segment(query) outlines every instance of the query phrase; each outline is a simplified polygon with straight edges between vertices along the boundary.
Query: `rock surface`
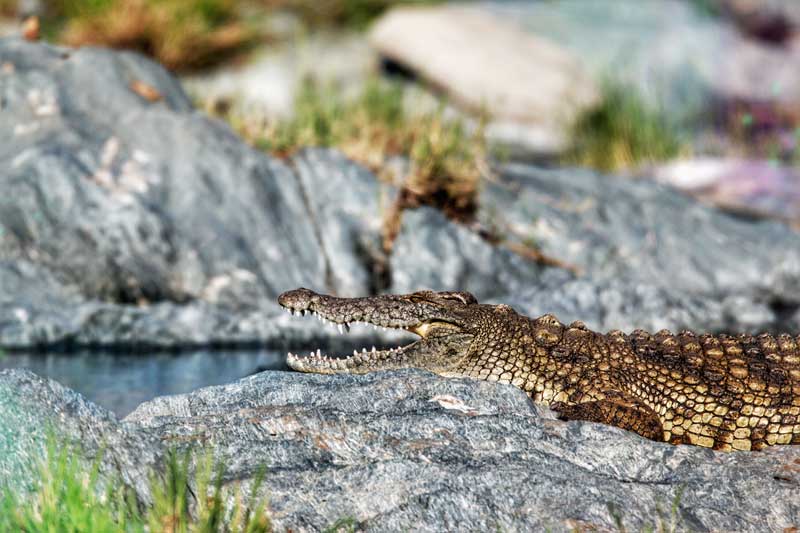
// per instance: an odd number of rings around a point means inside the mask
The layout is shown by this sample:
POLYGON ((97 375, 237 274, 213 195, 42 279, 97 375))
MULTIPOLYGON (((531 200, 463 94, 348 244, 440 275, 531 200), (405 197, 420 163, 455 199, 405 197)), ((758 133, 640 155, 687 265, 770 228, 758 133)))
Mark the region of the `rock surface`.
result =
POLYGON ((580 275, 540 265, 477 237, 469 228, 455 224, 430 209, 406 212, 393 256, 383 257, 380 244, 381 221, 397 191, 334 150, 304 150, 284 162, 245 146, 227 127, 194 110, 178 83, 157 65, 137 55, 86 48, 76 51, 13 39, 0 40, 0 137, 10 140, 0 145, 0 342, 0 347, 27 349, 43 346, 116 345, 179 347, 215 344, 309 348, 324 343, 339 350, 393 341, 366 330, 340 339, 313 324, 282 315, 274 300, 280 292, 300 286, 349 296, 430 288, 471 290, 482 300, 512 303, 525 314, 552 311, 599 329, 647 327, 689 328, 714 331, 800 330, 800 237, 782 224, 738 219, 705 207, 663 186, 570 169, 546 170, 518 163, 498 168, 498 179, 483 186, 479 219, 518 246, 540 245, 546 254, 576 266, 580 275), (152 103, 130 89, 135 80, 152 86, 162 98, 152 103))
MULTIPOLYGON (((800 524, 800 449, 786 446, 760 453, 720 453, 689 446, 676 447, 649 441, 610 426, 554 420, 548 410, 532 405, 522 391, 511 386, 464 379, 448 380, 425 372, 409 370, 357 376, 324 376, 268 371, 231 384, 148 401, 119 423, 70 391, 24 371, 0 372, 0 428, 13 430, 0 446, 22 447, 41 430, 29 423, 37 416, 57 416, 65 433, 94 443, 103 436, 109 440, 109 454, 127 459, 118 463, 129 484, 143 482, 142 467, 169 447, 213 448, 215 457, 227 463, 226 488, 241 482, 246 494, 258 469, 266 465, 265 484, 259 496, 266 496, 276 530, 319 531, 344 518, 352 518, 358 531, 527 530, 573 531, 576 527, 615 530, 618 518, 629 531, 661 526, 694 531, 751 531, 780 530, 800 524), (26 405, 22 417, 8 405, 26 405), (148 460, 130 463, 133 453, 148 460)), ((8 479, 9 467, 26 455, 0 455, 0 483, 8 479)))
POLYGON ((768 328, 798 330, 800 292, 800 236, 781 223, 740 219, 711 209, 672 190, 646 181, 635 181, 578 170, 542 170, 523 165, 507 165, 498 181, 483 190, 481 216, 487 225, 496 225, 513 240, 533 239, 545 253, 577 266, 583 273, 585 293, 572 283, 572 297, 562 282, 545 291, 535 287, 535 280, 519 287, 533 307, 537 299, 566 302, 571 298, 577 299, 569 304, 574 312, 605 306, 594 296, 607 292, 605 300, 625 302, 629 315, 622 325, 603 317, 600 324, 592 322, 591 310, 583 320, 592 327, 628 329, 631 320, 657 320, 668 324, 666 317, 673 310, 698 320, 678 326, 728 331, 768 328), (629 298, 638 291, 643 297, 629 298))
POLYGON ((6 141, 0 147, 2 197, 0 201, 0 285, 14 288, 3 295, 0 345, 146 343, 168 345, 216 342, 254 342, 269 335, 268 319, 275 314, 274 296, 293 286, 316 285, 325 279, 325 267, 300 186, 289 167, 248 147, 226 127, 193 110, 180 85, 160 67, 138 55, 85 48, 75 51, 11 39, 0 42, 0 64, 11 65, 0 74, 0 95, 4 109, 0 129, 6 141), (162 99, 151 103, 129 88, 135 80, 155 88, 162 99), (42 284, 29 283, 40 277, 42 284), (233 321, 230 312, 240 313, 233 321))

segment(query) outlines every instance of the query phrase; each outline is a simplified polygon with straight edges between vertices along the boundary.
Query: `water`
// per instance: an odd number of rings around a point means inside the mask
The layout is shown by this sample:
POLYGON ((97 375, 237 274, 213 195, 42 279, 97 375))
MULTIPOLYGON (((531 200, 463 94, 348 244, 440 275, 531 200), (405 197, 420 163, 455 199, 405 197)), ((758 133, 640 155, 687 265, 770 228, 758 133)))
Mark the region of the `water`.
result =
POLYGON ((227 383, 263 370, 286 370, 285 353, 265 350, 213 351, 207 349, 174 354, 170 353, 151 354, 87 351, 71 353, 25 354, 7 354, 0 356, 0 370, 8 368, 22 368, 30 370, 41 376, 51 378, 68 387, 79 392, 91 401, 112 411, 121 419, 141 403, 158 396, 189 392, 201 387, 227 383))

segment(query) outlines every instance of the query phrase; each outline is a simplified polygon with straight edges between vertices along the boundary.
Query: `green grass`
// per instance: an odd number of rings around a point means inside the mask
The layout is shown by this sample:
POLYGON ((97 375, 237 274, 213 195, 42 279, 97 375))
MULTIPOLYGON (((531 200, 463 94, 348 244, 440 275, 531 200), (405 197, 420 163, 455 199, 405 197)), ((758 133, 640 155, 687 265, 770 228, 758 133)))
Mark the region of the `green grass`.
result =
POLYGON ((711 17, 719 17, 723 15, 723 10, 719 1, 717 0, 689 0, 689 2, 697 12, 703 15, 711 17))
MULTIPOLYGON (((656 502, 655 511, 656 518, 653 524, 648 524, 643 527, 641 531, 645 533, 674 533, 677 531, 686 529, 681 523, 681 518, 679 514, 680 503, 684 492, 684 487, 679 487, 676 491, 669 508, 669 511, 665 511, 660 502, 656 502)), ((608 506, 609 512, 616 526, 619 533, 627 533, 627 529, 624 525, 622 511, 614 505, 610 504, 608 506)))
POLYGON ((346 517, 340 519, 335 522, 329 527, 322 532, 324 533, 356 533, 357 521, 352 517, 346 517))
POLYGON ((286 156, 303 147, 309 146, 338 148, 350 158, 363 164, 375 172, 381 179, 401 185, 404 207, 425 204, 440 208, 454 219, 469 219, 475 211, 481 175, 488 173, 487 146, 482 126, 470 131, 462 120, 445 117, 443 105, 432 111, 411 113, 404 103, 404 89, 402 84, 375 78, 355 97, 347 98, 334 86, 307 81, 298 92, 292 118, 287 120, 267 120, 226 110, 220 113, 241 135, 255 146, 278 156, 286 156), (405 176, 395 176, 389 172, 387 162, 394 156, 405 156, 410 163, 405 176))
POLYGON ((573 146, 565 158, 565 162, 611 172, 638 166, 643 164, 669 160, 689 150, 681 140, 678 130, 666 114, 647 105, 633 88, 606 82, 600 104, 582 115, 576 122, 572 131, 573 146))
POLYGON ((100 473, 100 459, 96 460, 87 472, 77 459, 79 455, 73 447, 60 445, 55 438, 49 437, 45 456, 39 465, 38 478, 32 481, 32 490, 27 494, 21 495, 11 489, 0 489, 0 531, 12 531, 82 533, 168 531, 174 533, 219 532, 254 533, 272 531, 265 500, 257 500, 256 495, 263 481, 263 473, 255 478, 249 500, 255 507, 248 507, 243 504, 241 490, 235 489, 232 505, 225 505, 223 498, 222 484, 224 468, 220 465, 214 468, 211 454, 206 454, 199 462, 195 478, 197 495, 209 495, 194 504, 187 490, 191 457, 188 453, 181 456, 174 452, 169 453, 164 474, 152 474, 150 483, 155 504, 143 509, 129 490, 120 490, 120 481, 102 483, 100 473))

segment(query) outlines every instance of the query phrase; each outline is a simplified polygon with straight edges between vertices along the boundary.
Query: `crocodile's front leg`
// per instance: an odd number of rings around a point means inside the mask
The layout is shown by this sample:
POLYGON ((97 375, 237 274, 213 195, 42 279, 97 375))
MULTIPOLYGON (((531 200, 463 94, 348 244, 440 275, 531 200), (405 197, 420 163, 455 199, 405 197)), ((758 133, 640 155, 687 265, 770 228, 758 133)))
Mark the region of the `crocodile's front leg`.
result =
POLYGON ((656 412, 644 403, 634 398, 630 398, 618 393, 608 393, 605 399, 570 405, 563 402, 555 402, 550 405, 551 409, 557 412, 561 420, 580 420, 613 425, 636 433, 651 440, 664 442, 665 438, 663 426, 656 412))

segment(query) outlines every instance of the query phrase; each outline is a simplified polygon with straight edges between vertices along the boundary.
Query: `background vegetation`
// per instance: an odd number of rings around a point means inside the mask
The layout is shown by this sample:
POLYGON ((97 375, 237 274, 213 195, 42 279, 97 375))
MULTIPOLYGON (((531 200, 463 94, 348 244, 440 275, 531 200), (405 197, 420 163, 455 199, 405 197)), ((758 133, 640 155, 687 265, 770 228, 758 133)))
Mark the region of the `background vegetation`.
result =
MULTIPOLYGON (((47 3, 42 23, 44 34, 48 39, 68 45, 97 45, 137 50, 152 56, 170 69, 181 71, 203 67, 228 59, 234 54, 245 51, 252 45, 269 40, 272 36, 265 33, 263 20, 280 11, 294 13, 309 27, 331 26, 335 27, 362 28, 389 7, 400 3, 417 4, 424 0, 393 1, 389 0, 52 0, 47 3)), ((0 14, 13 15, 17 10, 19 0, 0 0, 0 14)))

